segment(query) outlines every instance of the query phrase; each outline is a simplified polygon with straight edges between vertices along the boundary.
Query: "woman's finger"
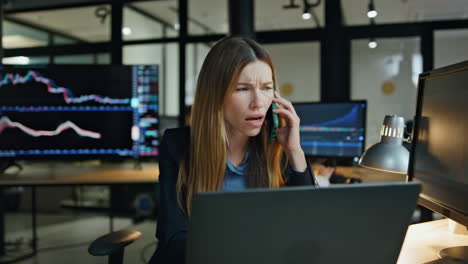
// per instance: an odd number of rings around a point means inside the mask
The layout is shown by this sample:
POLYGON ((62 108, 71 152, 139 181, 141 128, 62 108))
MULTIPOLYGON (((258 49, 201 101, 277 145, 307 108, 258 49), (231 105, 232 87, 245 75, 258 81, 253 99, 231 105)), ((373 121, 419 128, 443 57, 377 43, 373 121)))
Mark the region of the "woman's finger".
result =
POLYGON ((282 106, 295 114, 296 114, 296 112, 292 104, 292 103, 287 100, 283 98, 278 96, 273 98, 273 101, 282 105, 282 106))
POLYGON ((299 118, 295 114, 290 111, 286 109, 280 108, 276 109, 274 109, 273 112, 278 114, 284 117, 288 120, 288 126, 292 127, 297 125, 298 127, 299 123, 299 118))

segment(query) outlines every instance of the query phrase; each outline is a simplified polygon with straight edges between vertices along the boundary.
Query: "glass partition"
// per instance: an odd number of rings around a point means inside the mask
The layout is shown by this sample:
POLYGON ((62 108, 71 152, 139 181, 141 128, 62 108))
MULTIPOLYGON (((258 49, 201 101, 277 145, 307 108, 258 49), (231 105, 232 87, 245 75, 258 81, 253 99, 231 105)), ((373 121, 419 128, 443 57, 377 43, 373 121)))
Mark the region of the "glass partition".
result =
POLYGON ((376 39, 377 47, 373 49, 369 48, 369 40, 366 39, 352 40, 351 81, 351 96, 352 100, 367 100, 368 104, 367 118, 366 141, 367 147, 378 142, 380 138, 380 129, 385 115, 396 115, 404 117, 407 120, 412 120, 414 115, 416 100, 418 74, 422 72, 422 58, 420 52, 420 39, 416 37, 408 38, 376 39))
POLYGON ((160 115, 169 116, 179 116, 179 59, 178 44, 174 43, 169 43, 167 44, 154 44, 132 45, 126 45, 123 49, 123 64, 155 64, 159 65, 160 78, 159 83, 159 91, 160 115))
POLYGON ((277 75, 278 89, 283 97, 293 102, 311 102, 320 100, 320 44, 317 42, 301 42, 297 43, 275 44, 263 45, 272 56, 277 75))

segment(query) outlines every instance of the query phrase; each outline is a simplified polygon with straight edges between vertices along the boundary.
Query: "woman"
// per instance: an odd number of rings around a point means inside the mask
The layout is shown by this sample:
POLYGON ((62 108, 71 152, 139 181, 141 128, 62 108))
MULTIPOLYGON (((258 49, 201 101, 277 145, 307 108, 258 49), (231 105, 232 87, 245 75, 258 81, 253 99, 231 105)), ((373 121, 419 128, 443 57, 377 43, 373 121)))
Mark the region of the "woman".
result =
POLYGON ((192 197, 198 192, 240 190, 248 188, 274 188, 297 185, 310 185, 315 182, 300 145, 299 134, 299 119, 291 103, 281 97, 272 88, 276 86, 273 63, 267 52, 251 39, 236 37, 228 37, 218 42, 207 55, 199 75, 194 104, 191 113, 191 127, 167 130, 161 143, 159 164, 160 176, 160 206, 157 228, 158 248, 151 262, 158 263, 183 263, 185 256, 185 242, 192 197), (280 116, 280 125, 275 139, 270 140, 269 135, 272 125, 272 115, 270 107, 273 102, 280 106, 272 112, 280 116))

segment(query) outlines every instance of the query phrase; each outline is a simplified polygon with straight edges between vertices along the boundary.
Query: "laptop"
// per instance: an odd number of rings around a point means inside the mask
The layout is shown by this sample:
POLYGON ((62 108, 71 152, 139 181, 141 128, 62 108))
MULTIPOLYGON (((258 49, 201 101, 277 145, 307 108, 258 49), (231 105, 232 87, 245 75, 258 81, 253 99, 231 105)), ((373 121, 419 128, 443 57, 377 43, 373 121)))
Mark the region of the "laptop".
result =
POLYGON ((271 264, 300 263, 329 264, 346 263, 375 264, 396 263, 412 215, 421 189, 420 184, 413 182, 407 183, 390 183, 346 185, 336 185, 322 189, 314 187, 289 187, 277 189, 253 189, 240 192, 218 192, 202 193, 194 196, 187 243, 186 264, 237 264, 264 263, 271 264))

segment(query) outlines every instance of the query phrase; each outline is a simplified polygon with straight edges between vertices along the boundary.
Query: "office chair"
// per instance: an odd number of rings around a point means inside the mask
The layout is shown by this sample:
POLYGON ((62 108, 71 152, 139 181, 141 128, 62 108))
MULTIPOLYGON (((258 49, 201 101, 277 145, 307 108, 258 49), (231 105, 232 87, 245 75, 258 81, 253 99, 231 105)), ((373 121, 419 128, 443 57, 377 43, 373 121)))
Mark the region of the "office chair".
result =
MULTIPOLYGON (((94 256, 108 256, 108 264, 123 264, 123 259, 125 247, 129 245, 140 238, 142 234, 138 231, 130 230, 120 230, 102 236, 98 238, 91 243, 88 248, 88 253, 94 256)), ((159 197, 159 192, 160 188, 159 184, 156 184, 155 191, 156 197, 159 197)), ((158 204, 159 200, 157 199, 155 207, 158 208, 158 204)))
POLYGON ((102 236, 93 241, 88 248, 89 253, 94 256, 109 256, 108 261, 109 264, 119 264, 123 263, 124 250, 126 246, 132 243, 137 240, 141 237, 141 232, 130 230, 120 230, 102 236))

